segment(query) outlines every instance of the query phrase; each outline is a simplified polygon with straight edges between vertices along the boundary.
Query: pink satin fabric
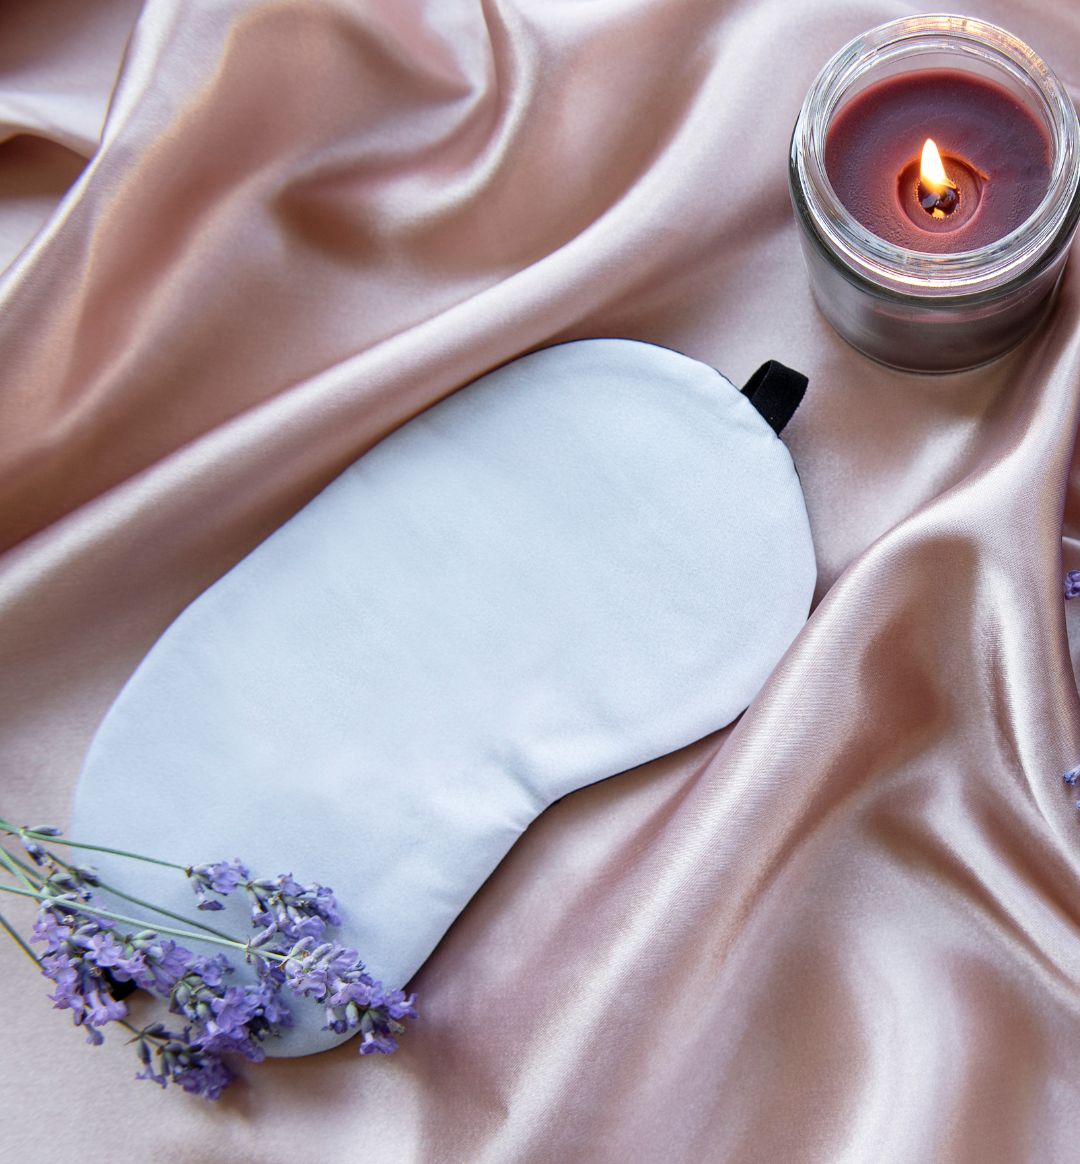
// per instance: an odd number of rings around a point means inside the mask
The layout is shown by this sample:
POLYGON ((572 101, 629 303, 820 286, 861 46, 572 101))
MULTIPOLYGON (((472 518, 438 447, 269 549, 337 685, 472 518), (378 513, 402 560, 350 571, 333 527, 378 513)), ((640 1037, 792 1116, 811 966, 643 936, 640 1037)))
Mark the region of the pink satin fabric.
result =
MULTIPOLYGON (((531 348, 580 336, 628 336, 675 347, 741 381, 769 356, 806 371, 811 390, 786 435, 805 485, 820 565, 819 605, 803 634, 735 729, 561 801, 531 827, 414 980, 423 1014, 394 1058, 358 1061, 354 1048, 258 1067, 216 1107, 131 1080, 136 1061, 118 1037, 93 1050, 45 998, 45 984, 10 944, 0 944, 0 1136, 6 1156, 60 1160, 545 1162, 554 1161, 1061 1162, 1080 1153, 1080 820, 1060 773, 1080 759, 1080 715, 1061 595, 1063 506, 1065 566, 1080 567, 1080 468, 1072 465, 1080 371, 1080 284, 1074 269, 1052 321, 1023 348, 984 371, 935 379, 885 371, 844 345, 813 309, 786 192, 786 146, 804 92, 827 57, 854 33, 915 8, 771 0, 205 0, 201 2, 33 0, 0 13, 0 263, 0 524, 0 738, 4 816, 63 824, 84 750, 117 689, 176 613, 382 435, 475 376, 531 348)), ((1070 5, 972 1, 968 13, 1003 24, 1043 53, 1077 92, 1080 19, 1070 5)))

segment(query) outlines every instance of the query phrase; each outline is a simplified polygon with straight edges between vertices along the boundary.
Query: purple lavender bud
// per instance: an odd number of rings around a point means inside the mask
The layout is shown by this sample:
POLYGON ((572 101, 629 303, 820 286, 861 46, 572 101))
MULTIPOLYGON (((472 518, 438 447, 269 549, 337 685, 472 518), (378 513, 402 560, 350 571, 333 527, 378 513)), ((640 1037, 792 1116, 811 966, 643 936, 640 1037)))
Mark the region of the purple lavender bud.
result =
POLYGON ((233 1073, 221 1059, 208 1053, 201 1053, 191 1060, 178 1072, 174 1072, 173 1079, 188 1093, 198 1095, 215 1102, 235 1077, 233 1073))
POLYGON ((46 954, 53 954, 62 947, 71 933, 70 929, 60 921, 54 912, 42 909, 38 912, 31 936, 31 941, 46 944, 46 954))
POLYGON ((149 1080, 156 1083, 164 1089, 167 1081, 165 1074, 159 1074, 153 1070, 152 1061, 152 1054, 149 1047, 145 1042, 141 1041, 138 1046, 138 1052, 140 1059, 144 1064, 144 1069, 135 1075, 136 1080, 149 1080))
POLYGON ((225 897, 250 877, 248 869, 236 858, 232 861, 213 862, 190 867, 186 871, 197 899, 199 910, 217 911, 223 909, 222 903, 208 897, 208 891, 225 897))
POLYGON ((1071 570, 1066 573, 1064 581, 1064 596, 1067 601, 1075 598, 1080 597, 1080 571, 1075 570, 1071 570))
POLYGON ((315 908, 328 925, 335 927, 340 926, 341 921, 335 896, 329 888, 321 886, 314 886, 315 894, 315 908))
POLYGON ((53 893, 61 893, 68 897, 86 902, 92 899, 91 888, 78 877, 75 872, 60 871, 53 873, 48 877, 45 888, 53 893))
POLYGON ((152 934, 150 940, 134 939, 133 946, 141 952, 143 960, 141 971, 133 976, 138 986, 145 990, 167 996, 179 980, 184 976, 193 957, 191 953, 170 939, 159 938, 152 934))
POLYGON ((1074 786, 1080 778, 1080 766, 1077 766, 1064 773, 1063 778, 1064 783, 1069 786, 1074 786))
POLYGON ((211 888, 216 892, 226 895, 234 890, 251 875, 248 869, 237 858, 230 862, 219 862, 205 867, 209 878, 211 888))
POLYGON ((390 1018, 394 1020, 409 1019, 415 1019, 419 1016, 415 1006, 415 994, 406 997, 402 991, 396 991, 385 997, 385 1005, 390 1018))
POLYGON ((245 1026, 250 1017, 248 999, 242 986, 229 986, 220 997, 213 999, 209 1008, 211 1021, 216 1029, 222 1031, 233 1031, 245 1026))
POLYGON ((292 1013, 286 1005, 282 1002, 280 988, 272 983, 262 981, 254 989, 263 1017, 273 1027, 291 1026, 293 1020, 292 1013))
POLYGON ((249 949, 256 949, 264 946, 277 936, 278 932, 276 925, 271 924, 269 927, 256 933, 255 936, 248 941, 247 945, 249 949))
POLYGON ((100 968, 107 969, 112 977, 119 982, 126 982, 145 976, 148 970, 143 952, 137 950, 129 954, 125 944, 117 941, 113 934, 107 931, 97 933, 91 938, 86 957, 100 968))
POLYGON ((43 866, 48 859, 48 853, 38 842, 24 833, 19 833, 19 839, 22 846, 37 866, 43 866))
POLYGON ((304 937, 320 940, 328 925, 335 926, 341 924, 332 890, 317 884, 303 886, 289 873, 283 873, 274 878, 260 878, 247 883, 246 888, 250 896, 253 924, 263 926, 274 925, 284 938, 294 942, 304 937))
POLYGON ((56 902, 46 902, 40 907, 31 937, 32 942, 46 944, 46 951, 39 960, 42 972, 56 986, 50 997, 57 1009, 70 1009, 75 1026, 86 1027, 90 1042, 97 1044, 103 1040, 95 1029, 126 1016, 128 1007, 112 993, 117 980, 110 973, 109 965, 123 960, 126 950, 114 937, 111 924, 103 919, 85 919, 59 913, 56 902))
POLYGON ((366 1055, 374 1053, 390 1054, 397 1050, 398 1044, 393 1038, 387 1035, 370 1031, 364 1033, 359 1050, 359 1055, 366 1055))
POLYGON ((155 1073, 149 1065, 136 1078, 149 1079, 164 1086, 169 1080, 188 1092, 215 1101, 235 1076, 218 1055, 201 1046, 198 1041, 192 1041, 190 1028, 181 1032, 163 1031, 156 1038, 168 1040, 160 1044, 156 1051, 160 1070, 155 1073))
POLYGON ((225 976, 233 972, 232 966, 224 955, 219 953, 210 957, 200 956, 193 959, 190 964, 188 973, 201 978, 204 984, 210 987, 215 988, 222 985, 225 976))
POLYGON ((371 1007, 379 993, 375 983, 365 975, 358 980, 350 982, 342 982, 339 989, 329 996, 328 1001, 331 1006, 359 1006, 364 1008, 371 1007))

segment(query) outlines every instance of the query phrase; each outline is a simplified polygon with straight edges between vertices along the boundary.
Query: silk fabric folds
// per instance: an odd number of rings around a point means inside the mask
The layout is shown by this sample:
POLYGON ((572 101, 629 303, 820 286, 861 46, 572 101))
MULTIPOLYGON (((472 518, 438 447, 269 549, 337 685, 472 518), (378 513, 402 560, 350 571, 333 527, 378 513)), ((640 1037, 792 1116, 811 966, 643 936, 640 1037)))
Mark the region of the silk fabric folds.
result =
MULTIPOLYGON (((1080 1137, 1080 820, 1060 773, 1080 759, 1080 718, 1061 595, 1062 565, 1080 567, 1080 476, 1072 464, 1080 373, 1080 277, 1072 270, 1052 321, 1024 348, 984 371, 935 379, 885 371, 843 345, 812 308, 784 186, 788 136, 805 91, 824 60, 853 34, 916 7, 771 0, 324 0, 233 3, 12 0, 0 13, 0 240, 10 264, 0 280, 0 735, 4 815, 64 824, 83 751, 117 690, 174 615, 377 439, 435 400, 522 351, 575 337, 627 336, 678 348, 741 381, 768 356, 809 373, 811 391, 786 434, 805 486, 821 572, 815 614, 758 699, 732 730, 558 802, 521 839, 414 980, 423 1014, 394 1058, 359 1062, 354 1047, 259 1067, 217 1107, 131 1081, 135 1057, 117 1036, 93 1050, 47 1000, 44 982, 10 945, 0 946, 0 1142, 10 1159, 272 1162, 309 1158, 397 1162, 698 1161, 1075 1161, 1080 1137)), ((968 4, 1034 45, 1077 91, 1080 19, 1069 4, 968 4)))

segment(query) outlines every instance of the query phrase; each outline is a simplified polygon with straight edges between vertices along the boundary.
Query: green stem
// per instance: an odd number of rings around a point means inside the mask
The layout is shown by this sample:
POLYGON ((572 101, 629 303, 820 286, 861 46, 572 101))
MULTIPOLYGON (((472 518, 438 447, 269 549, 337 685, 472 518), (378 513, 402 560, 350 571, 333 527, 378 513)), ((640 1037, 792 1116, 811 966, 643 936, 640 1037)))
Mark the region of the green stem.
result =
POLYGON ((32 890, 36 888, 34 884, 19 867, 20 863, 2 846, 0 846, 0 863, 11 873, 28 888, 32 890))
POLYGON ((33 961, 35 965, 40 969, 40 962, 37 956, 31 948, 8 921, 4 915, 0 912, 0 925, 29 958, 33 961))
POLYGON ((153 858, 145 855, 100 845, 78 842, 61 837, 40 833, 28 828, 18 828, 0 817, 0 829, 14 835, 23 835, 46 844, 57 844, 79 849, 105 853, 141 861, 187 873, 186 866, 153 858))
MULTIPOLYGON (((32 898, 44 902, 50 903, 71 911, 137 926, 141 929, 151 929, 145 920, 133 918, 116 912, 91 906, 65 898, 59 898, 49 894, 0 884, 0 891, 32 898)), ((195 941, 202 941, 227 946, 247 953, 250 948, 246 945, 231 938, 219 937, 208 934, 201 934, 166 926, 153 926, 154 932, 195 941)), ((266 951, 260 951, 260 956, 285 961, 288 956, 266 951)))
POLYGON ((114 1022, 125 1028, 136 1037, 128 1042, 134 1042, 138 1038, 144 1037, 144 1032, 125 1019, 118 1019, 114 1022))
POLYGON ((113 1020, 119 1025, 131 1032, 134 1037, 128 1041, 128 1045, 135 1042, 140 1039, 151 1040, 160 1043, 165 1043, 169 1041, 166 1037, 158 1034, 151 1034, 145 1027, 139 1028, 125 1019, 113 1020))
POLYGON ((235 941, 229 935, 197 919, 192 919, 141 899, 125 892, 105 882, 99 882, 100 888, 108 893, 121 898, 131 903, 155 913, 189 925, 197 926, 206 933, 202 936, 213 935, 220 939, 231 942, 235 941))

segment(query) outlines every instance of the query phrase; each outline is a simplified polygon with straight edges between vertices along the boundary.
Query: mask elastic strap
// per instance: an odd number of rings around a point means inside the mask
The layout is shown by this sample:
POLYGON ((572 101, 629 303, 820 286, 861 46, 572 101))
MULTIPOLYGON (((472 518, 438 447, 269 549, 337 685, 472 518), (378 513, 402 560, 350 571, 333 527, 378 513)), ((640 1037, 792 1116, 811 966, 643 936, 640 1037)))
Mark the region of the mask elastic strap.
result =
POLYGON ((770 360, 762 365, 746 382, 741 391, 777 434, 781 433, 801 403, 808 384, 808 377, 774 360, 770 360))

